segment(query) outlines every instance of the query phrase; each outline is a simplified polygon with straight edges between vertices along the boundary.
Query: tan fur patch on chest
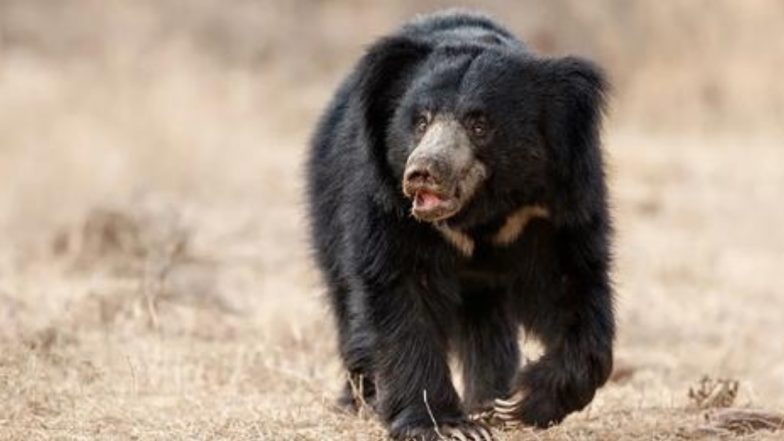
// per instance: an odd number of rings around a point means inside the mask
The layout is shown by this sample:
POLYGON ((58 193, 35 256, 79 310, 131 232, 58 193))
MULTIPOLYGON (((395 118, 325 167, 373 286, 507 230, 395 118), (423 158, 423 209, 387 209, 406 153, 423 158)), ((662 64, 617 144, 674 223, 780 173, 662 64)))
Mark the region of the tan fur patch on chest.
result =
POLYGON ((458 230, 453 229, 446 226, 436 225, 436 229, 443 235, 445 239, 467 257, 469 257, 473 254, 475 246, 475 240, 467 234, 458 230))
POLYGON ((550 214, 548 208, 537 205, 531 205, 522 207, 507 217, 504 224, 492 238, 493 243, 500 245, 508 245, 514 242, 523 232, 530 221, 536 218, 548 218, 550 214))
MULTIPOLYGON (((493 244, 501 246, 506 246, 512 243, 521 236, 529 222, 536 218, 548 218, 550 214, 548 209, 542 206, 533 205, 522 207, 507 217, 506 221, 491 238, 493 244)), ((453 229, 443 225, 435 225, 436 229, 440 232, 445 239, 466 257, 471 257, 476 246, 475 241, 471 236, 459 230, 453 229)))

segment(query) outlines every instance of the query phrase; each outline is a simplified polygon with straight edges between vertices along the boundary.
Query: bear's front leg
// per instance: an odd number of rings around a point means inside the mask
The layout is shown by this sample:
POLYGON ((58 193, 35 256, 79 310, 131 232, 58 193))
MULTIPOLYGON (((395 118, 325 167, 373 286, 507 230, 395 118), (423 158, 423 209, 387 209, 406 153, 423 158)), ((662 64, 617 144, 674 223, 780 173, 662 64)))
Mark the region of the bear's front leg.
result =
POLYGON ((597 389, 606 381, 612 366, 612 355, 610 350, 593 351, 588 348, 581 348, 574 346, 575 342, 569 342, 567 347, 563 347, 548 353, 539 360, 523 369, 519 377, 515 393, 504 400, 496 400, 493 417, 502 422, 516 422, 540 427, 544 427, 561 422, 570 413, 582 409, 592 400, 597 389))
POLYGON ((511 397, 496 401, 495 414, 498 419, 543 427, 561 422, 569 413, 580 410, 591 402, 597 389, 605 383, 612 371, 612 349, 615 329, 612 293, 608 274, 609 258, 604 235, 596 227, 568 230, 559 234, 554 247, 557 258, 549 262, 554 265, 536 268, 541 279, 528 286, 521 298, 520 313, 526 331, 538 337, 545 346, 545 353, 539 360, 526 366, 519 374, 516 387, 511 397))
POLYGON ((436 440, 449 439, 489 441, 493 439, 488 429, 480 423, 469 421, 462 410, 460 400, 451 381, 446 352, 447 348, 446 334, 433 314, 439 314, 441 319, 449 315, 447 305, 436 305, 438 298, 432 293, 422 292, 427 289, 413 280, 405 280, 393 289, 369 293, 369 311, 377 340, 377 349, 375 361, 378 407, 379 413, 387 425, 391 436, 396 439, 436 440))
POLYGON ((472 418, 484 418, 493 408, 494 399, 508 396, 520 367, 520 354, 518 340, 518 326, 505 293, 490 289, 471 290, 464 289, 460 324, 457 328, 459 341, 457 346, 463 371, 464 394, 464 407, 472 418))

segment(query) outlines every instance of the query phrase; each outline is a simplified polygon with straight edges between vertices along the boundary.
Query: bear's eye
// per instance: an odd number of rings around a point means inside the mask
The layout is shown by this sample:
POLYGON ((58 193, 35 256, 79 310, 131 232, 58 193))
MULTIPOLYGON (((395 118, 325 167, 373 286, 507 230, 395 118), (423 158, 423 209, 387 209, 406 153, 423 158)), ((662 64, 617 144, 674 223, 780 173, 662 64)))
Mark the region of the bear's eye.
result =
POLYGON ((471 121, 469 126, 472 134, 477 137, 482 137, 486 135, 488 131, 488 124, 485 118, 481 117, 475 119, 471 121))
POLYGON ((429 124, 429 120, 427 116, 423 114, 416 117, 414 124, 415 130, 417 134, 423 134, 427 129, 429 124))

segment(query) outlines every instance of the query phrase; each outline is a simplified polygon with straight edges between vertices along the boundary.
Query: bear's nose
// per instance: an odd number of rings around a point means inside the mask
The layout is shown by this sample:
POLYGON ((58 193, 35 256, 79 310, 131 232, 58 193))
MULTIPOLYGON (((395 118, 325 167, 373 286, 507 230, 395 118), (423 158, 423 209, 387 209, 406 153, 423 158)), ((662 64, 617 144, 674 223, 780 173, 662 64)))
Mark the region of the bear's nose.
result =
POLYGON ((415 187, 428 187, 433 188, 438 187, 443 184, 443 180, 444 174, 442 168, 434 161, 417 161, 407 167, 404 176, 403 174, 405 184, 415 187))
POLYGON ((420 183, 425 184, 428 180, 432 180, 430 171, 425 167, 414 167, 407 170, 405 174, 405 180, 410 183, 420 183))
POLYGON ((435 166, 431 163, 426 163, 421 162, 410 165, 406 170, 404 176, 405 182, 411 185, 427 185, 432 186, 438 184, 438 174, 435 166))

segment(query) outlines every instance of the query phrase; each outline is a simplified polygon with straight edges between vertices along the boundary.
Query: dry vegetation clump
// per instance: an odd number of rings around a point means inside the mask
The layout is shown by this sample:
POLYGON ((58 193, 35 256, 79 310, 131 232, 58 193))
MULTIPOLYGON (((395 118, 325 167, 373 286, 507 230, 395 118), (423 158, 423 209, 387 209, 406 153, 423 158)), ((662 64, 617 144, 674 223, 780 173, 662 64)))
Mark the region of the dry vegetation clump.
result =
POLYGON ((756 409, 723 409, 705 413, 705 424, 696 429, 693 433, 694 436, 715 437, 730 437, 734 435, 744 436, 758 433, 762 436, 780 436, 780 431, 784 430, 784 414, 756 409))
POLYGON ((725 437, 733 435, 749 435, 759 431, 774 433, 784 428, 784 413, 780 413, 757 409, 743 408, 732 408, 739 392, 739 381, 732 379, 716 379, 705 375, 693 386, 689 388, 688 395, 692 405, 699 409, 710 409, 703 413, 704 424, 695 429, 691 434, 692 436, 719 437, 725 437))
POLYGON ((708 376, 703 376, 695 386, 689 388, 688 397, 696 407, 700 409, 717 408, 724 408, 732 406, 738 394, 739 382, 733 379, 714 379, 708 376))

